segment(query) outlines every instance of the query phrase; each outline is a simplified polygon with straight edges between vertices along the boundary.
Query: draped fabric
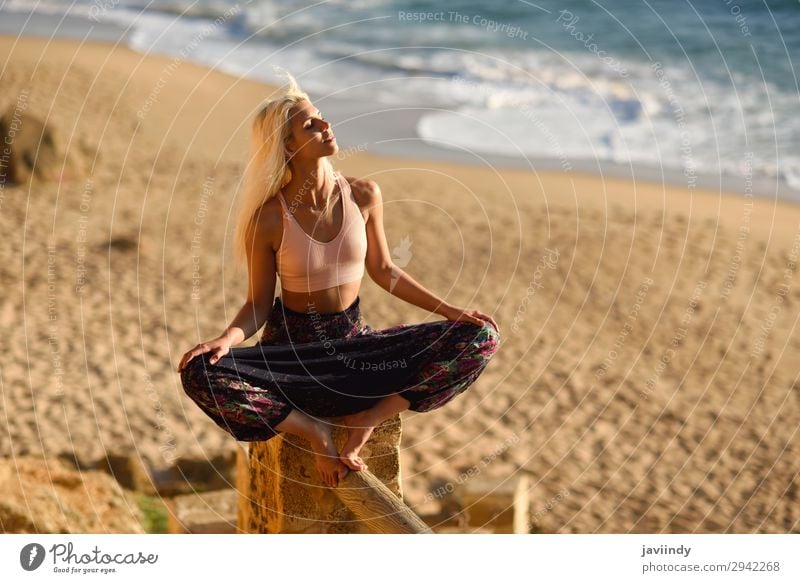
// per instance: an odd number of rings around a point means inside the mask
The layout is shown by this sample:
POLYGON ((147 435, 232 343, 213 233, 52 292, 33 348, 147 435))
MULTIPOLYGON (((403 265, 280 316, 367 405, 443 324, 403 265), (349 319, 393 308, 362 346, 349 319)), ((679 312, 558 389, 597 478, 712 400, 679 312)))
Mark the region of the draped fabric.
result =
POLYGON ((296 312, 287 308, 277 298, 258 344, 248 347, 234 347, 214 365, 208 363, 209 353, 194 357, 181 373, 184 390, 213 421, 240 441, 268 440, 279 432, 275 428, 294 408, 314 417, 337 417, 369 408, 387 395, 399 394, 408 400, 412 411, 424 412, 440 407, 470 386, 482 372, 499 347, 499 334, 492 326, 442 320, 417 324, 399 325, 378 331, 363 321, 359 296, 347 309, 334 313, 296 312))

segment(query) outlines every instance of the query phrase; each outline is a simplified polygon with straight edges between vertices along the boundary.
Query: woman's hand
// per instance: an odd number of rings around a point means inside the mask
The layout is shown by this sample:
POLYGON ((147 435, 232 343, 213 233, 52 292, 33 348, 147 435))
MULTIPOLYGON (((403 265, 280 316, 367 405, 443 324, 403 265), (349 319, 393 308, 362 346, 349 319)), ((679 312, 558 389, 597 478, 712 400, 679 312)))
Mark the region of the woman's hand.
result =
POLYGON ((199 344, 189 351, 184 354, 178 366, 178 372, 182 371, 192 358, 208 352, 214 352, 209 360, 210 364, 214 364, 223 356, 229 352, 231 345, 231 341, 225 336, 221 336, 210 341, 199 344))
POLYGON ((495 321, 488 315, 476 310, 465 309, 452 306, 447 306, 439 313, 449 320, 454 321, 468 321, 481 326, 489 322, 499 333, 499 327, 495 321))

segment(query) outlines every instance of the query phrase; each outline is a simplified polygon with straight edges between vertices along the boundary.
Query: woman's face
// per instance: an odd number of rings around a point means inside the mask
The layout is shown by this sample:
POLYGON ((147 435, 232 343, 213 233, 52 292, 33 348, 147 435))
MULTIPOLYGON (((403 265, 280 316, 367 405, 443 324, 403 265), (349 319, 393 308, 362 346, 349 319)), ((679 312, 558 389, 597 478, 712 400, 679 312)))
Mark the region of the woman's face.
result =
POLYGON ((330 123, 323 118, 321 112, 308 101, 301 101, 290 110, 291 135, 286 145, 292 160, 305 159, 311 160, 334 154, 338 148, 330 123))

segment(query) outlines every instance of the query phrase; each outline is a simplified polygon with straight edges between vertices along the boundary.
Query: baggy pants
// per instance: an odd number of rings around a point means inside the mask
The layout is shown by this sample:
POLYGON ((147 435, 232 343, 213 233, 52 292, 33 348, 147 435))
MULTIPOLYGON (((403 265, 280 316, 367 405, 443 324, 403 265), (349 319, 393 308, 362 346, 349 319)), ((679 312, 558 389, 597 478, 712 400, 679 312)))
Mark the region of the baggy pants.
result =
POLYGON ((410 402, 409 410, 427 412, 441 407, 472 385, 499 348, 500 334, 491 324, 478 325, 470 322, 444 320, 415 324, 403 324, 380 330, 373 328, 363 320, 358 296, 349 307, 338 313, 316 313, 310 305, 309 314, 290 310, 277 297, 258 344, 248 347, 234 347, 215 364, 209 364, 210 352, 194 357, 181 372, 182 385, 188 396, 220 427, 240 441, 265 441, 280 433, 276 428, 295 408, 313 417, 336 417, 368 409, 389 394, 399 394, 410 402))

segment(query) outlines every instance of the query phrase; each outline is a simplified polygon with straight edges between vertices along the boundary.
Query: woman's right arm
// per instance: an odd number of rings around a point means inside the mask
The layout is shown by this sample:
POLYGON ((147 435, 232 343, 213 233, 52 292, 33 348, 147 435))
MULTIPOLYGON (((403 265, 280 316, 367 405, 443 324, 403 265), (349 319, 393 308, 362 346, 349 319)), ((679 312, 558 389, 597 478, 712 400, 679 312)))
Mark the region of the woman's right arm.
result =
POLYGON ((243 342, 259 330, 266 321, 273 306, 276 283, 276 263, 272 240, 275 233, 270 223, 275 218, 262 211, 255 226, 248 231, 247 244, 247 254, 249 281, 247 299, 231 323, 220 336, 210 341, 202 343, 185 353, 178 367, 179 373, 192 358, 206 352, 214 352, 208 361, 213 365, 234 346, 243 342))

